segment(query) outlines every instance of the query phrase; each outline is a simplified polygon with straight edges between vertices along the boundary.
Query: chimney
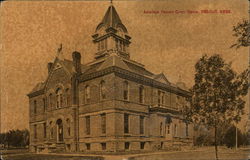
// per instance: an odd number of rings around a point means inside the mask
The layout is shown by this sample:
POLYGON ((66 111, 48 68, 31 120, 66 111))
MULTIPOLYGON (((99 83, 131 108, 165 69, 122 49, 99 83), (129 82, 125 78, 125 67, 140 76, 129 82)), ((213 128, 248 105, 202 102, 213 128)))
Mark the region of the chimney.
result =
POLYGON ((53 63, 51 62, 49 62, 47 66, 48 68, 48 75, 50 73, 53 63))
POLYGON ((72 53, 73 63, 73 65, 75 69, 76 73, 81 73, 81 54, 79 52, 75 51, 72 53))

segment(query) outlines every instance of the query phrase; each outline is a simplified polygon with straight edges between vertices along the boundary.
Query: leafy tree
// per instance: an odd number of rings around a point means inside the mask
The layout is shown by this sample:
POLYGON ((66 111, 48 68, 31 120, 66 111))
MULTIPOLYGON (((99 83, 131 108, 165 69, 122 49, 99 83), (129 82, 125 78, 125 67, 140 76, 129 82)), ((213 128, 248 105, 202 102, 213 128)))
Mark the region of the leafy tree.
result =
POLYGON ((250 46, 250 24, 247 20, 243 20, 243 21, 239 23, 235 26, 233 28, 233 32, 234 32, 233 36, 237 37, 237 42, 231 46, 231 48, 234 47, 238 48, 242 47, 246 47, 250 46))
POLYGON ((187 120, 210 127, 214 129, 214 136, 215 156, 217 160, 218 160, 218 148, 217 146, 218 142, 217 138, 219 125, 224 123, 229 124, 233 122, 239 122, 243 113, 245 102, 242 98, 247 94, 248 88, 248 70, 243 71, 242 73, 238 75, 231 69, 231 65, 226 63, 218 54, 216 54, 210 57, 206 55, 201 58, 195 65, 195 83, 191 90, 190 89, 192 96, 188 100, 190 103, 190 105, 184 107, 184 115, 187 120))
POLYGON ((24 147, 28 145, 29 145, 29 131, 27 129, 23 130, 18 130, 19 129, 15 130, 11 130, 5 133, 1 133, 0 136, 0 144, 3 144, 5 148, 7 145, 8 149, 10 146, 17 147, 24 147))

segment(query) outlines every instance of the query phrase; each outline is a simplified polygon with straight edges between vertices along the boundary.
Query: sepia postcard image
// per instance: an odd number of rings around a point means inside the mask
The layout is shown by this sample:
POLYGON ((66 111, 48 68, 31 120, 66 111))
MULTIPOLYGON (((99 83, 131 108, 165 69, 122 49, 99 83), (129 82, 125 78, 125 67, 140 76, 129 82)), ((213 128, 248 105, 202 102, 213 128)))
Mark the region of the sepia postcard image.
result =
POLYGON ((250 26, 249 17, 250 9, 248 0, 79 0, 71 1, 63 0, 59 1, 47 0, 9 0, 0 2, 0 86, 1 92, 0 103, 0 160, 7 160, 193 160, 250 160, 250 154, 249 67, 250 26))

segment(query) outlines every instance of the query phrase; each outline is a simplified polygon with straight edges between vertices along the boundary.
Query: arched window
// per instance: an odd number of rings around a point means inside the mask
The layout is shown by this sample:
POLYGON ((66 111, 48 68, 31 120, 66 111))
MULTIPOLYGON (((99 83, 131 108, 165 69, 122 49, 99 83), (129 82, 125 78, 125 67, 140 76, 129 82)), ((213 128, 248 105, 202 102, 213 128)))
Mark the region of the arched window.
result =
POLYGON ((56 121, 57 129, 57 140, 58 142, 62 142, 64 140, 63 136, 64 138, 63 133, 63 123, 61 119, 59 119, 56 121))
POLYGON ((125 101, 129 100, 129 85, 127 81, 125 81, 123 85, 123 96, 124 100, 127 100, 125 101))
POLYGON ((106 95, 105 90, 106 90, 105 85, 105 81, 101 81, 100 84, 100 98, 101 100, 106 99, 106 95))
POLYGON ((62 89, 58 88, 56 91, 57 101, 56 107, 59 108, 63 107, 62 106, 63 100, 62 93, 62 89))
POLYGON ((144 88, 145 87, 141 86, 139 88, 139 101, 140 103, 144 103, 144 88))
POLYGON ((90 87, 87 85, 85 88, 85 103, 89 103, 90 99, 90 87))
POLYGON ((53 129, 52 122, 51 120, 49 124, 50 126, 50 138, 52 139, 54 135, 53 133, 53 129))

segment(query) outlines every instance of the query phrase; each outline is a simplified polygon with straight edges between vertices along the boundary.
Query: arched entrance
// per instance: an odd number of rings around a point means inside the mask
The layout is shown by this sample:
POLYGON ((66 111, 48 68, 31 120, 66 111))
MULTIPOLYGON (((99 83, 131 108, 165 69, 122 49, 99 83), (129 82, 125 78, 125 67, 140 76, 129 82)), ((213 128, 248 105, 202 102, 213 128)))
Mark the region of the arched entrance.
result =
POLYGON ((56 121, 57 127, 57 141, 59 142, 63 142, 63 124, 61 119, 59 119, 56 121))

